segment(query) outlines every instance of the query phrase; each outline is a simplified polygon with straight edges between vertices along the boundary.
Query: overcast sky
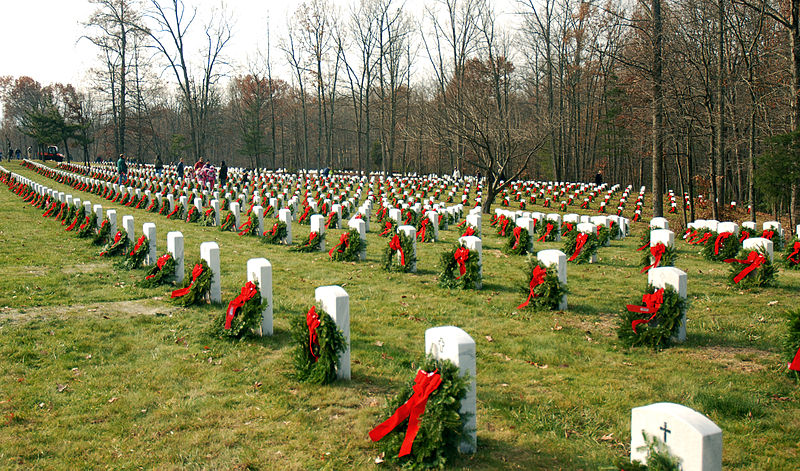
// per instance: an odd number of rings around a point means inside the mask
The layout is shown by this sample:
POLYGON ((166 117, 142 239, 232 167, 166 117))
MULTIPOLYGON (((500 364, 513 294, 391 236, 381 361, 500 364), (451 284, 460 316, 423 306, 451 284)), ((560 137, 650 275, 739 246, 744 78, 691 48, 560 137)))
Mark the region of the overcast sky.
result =
MULTIPOLYGON (((86 0, 1 0, 0 30, 0 76, 29 76, 43 84, 59 83, 70 83, 84 89, 90 67, 97 67, 97 48, 88 41, 80 38, 86 31, 83 24, 97 7, 86 0)), ((233 37, 225 51, 233 64, 243 68, 249 57, 253 57, 258 49, 266 49, 266 26, 269 19, 272 39, 273 63, 277 66, 279 75, 283 75, 285 59, 282 54, 274 52, 281 38, 285 37, 287 19, 302 1, 298 0, 228 0, 225 7, 233 21, 233 37)), ((185 0, 187 7, 197 6, 202 25, 211 10, 221 4, 220 0, 185 0)), ((431 3, 424 0, 406 0, 405 12, 418 18, 422 15, 425 5, 431 3)), ((495 9, 509 13, 515 0, 494 0, 495 9)), ((347 12, 353 0, 330 0, 331 4, 340 11, 347 12)))

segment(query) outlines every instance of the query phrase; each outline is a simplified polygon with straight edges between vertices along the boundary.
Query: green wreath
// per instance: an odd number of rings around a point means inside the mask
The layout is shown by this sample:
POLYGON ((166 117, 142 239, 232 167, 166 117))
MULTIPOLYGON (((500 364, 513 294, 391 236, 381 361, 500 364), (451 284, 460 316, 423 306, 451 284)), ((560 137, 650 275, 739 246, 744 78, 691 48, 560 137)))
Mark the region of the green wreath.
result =
POLYGON ((398 225, 396 221, 392 219, 386 219, 383 223, 383 230, 378 235, 382 237, 392 237, 397 231, 398 225))
MULTIPOLYGON (((674 266, 677 256, 677 249, 673 246, 665 245, 665 251, 660 260, 658 267, 674 266)), ((648 247, 642 251, 642 255, 639 262, 639 267, 642 268, 652 265, 650 248, 648 247)))
POLYGON ((203 214, 199 222, 200 225, 206 227, 212 227, 216 225, 216 216, 214 208, 208 207, 203 209, 203 214))
POLYGON ((366 242, 361 239, 358 230, 352 229, 347 232, 347 244, 338 244, 329 251, 329 255, 332 261, 358 261, 360 258, 360 254, 366 247, 366 242))
MULTIPOLYGON (((734 262, 730 264, 729 274, 727 278, 729 285, 744 290, 756 287, 762 287, 771 286, 775 279, 777 272, 777 267, 773 264, 768 255, 764 250, 754 250, 765 257, 766 261, 754 270, 749 273, 737 283, 734 280, 739 273, 749 265, 734 262)), ((737 259, 745 260, 753 250, 743 250, 738 253, 737 259)))
POLYGON ((416 227, 416 231, 417 237, 419 242, 435 242, 435 233, 433 227, 433 225, 427 217, 421 217, 416 227), (423 221, 429 221, 425 223, 426 227, 425 232, 423 238, 422 233, 423 221))
POLYGON ((641 250, 646 250, 650 245, 650 230, 645 230, 640 237, 639 241, 639 245, 638 249, 641 250))
MULTIPOLYGON (((504 237, 513 230, 513 220, 512 220, 504 215, 501 215, 497 220, 496 230, 498 236, 504 237)), ((478 228, 476 227, 473 229, 478 233, 478 228)))
POLYGON ((262 243, 271 244, 281 244, 283 240, 288 234, 287 224, 282 221, 276 221, 270 229, 265 231, 260 239, 262 243))
MULTIPOLYGON (((596 253, 600 245, 598 237, 593 231, 587 234, 588 237, 580 253, 573 261, 578 264, 588 263, 596 253)), ((577 246, 577 239, 580 232, 575 230, 569 232, 565 239, 565 242, 563 251, 568 257, 568 262, 570 257, 571 258, 575 251, 577 246)))
POLYGON ((800 244, 800 240, 794 237, 786 247, 783 257, 784 265, 789 269, 796 270, 800 269, 800 251, 796 254, 792 255, 794 253, 796 244, 800 244), (790 259, 790 255, 792 258, 790 259))
POLYGON ((387 243, 382 255, 382 267, 385 271, 394 272, 410 272, 417 260, 415 252, 414 240, 401 231, 397 235, 404 255, 405 265, 401 264, 399 253, 391 248, 391 240, 387 243))
MULTIPOLYGON (((795 309, 795 310, 787 312, 788 326, 788 331, 783 344, 783 355, 789 365, 792 361, 800 348, 800 309, 795 309)), ((792 370, 788 370, 788 374, 796 380, 800 380, 800 372, 792 370)))
POLYGON ((560 226, 554 221, 548 220, 543 218, 535 227, 536 236, 536 240, 539 241, 547 232, 547 225, 551 224, 552 229, 545 239, 540 240, 546 242, 554 242, 559 235, 560 226))
POLYGON ((598 234, 598 242, 601 247, 608 246, 612 238, 612 233, 611 229, 605 226, 598 226, 597 232, 598 234))
POLYGON ((167 214, 167 218, 168 220, 172 220, 183 219, 182 216, 182 207, 183 205, 179 202, 175 202, 175 206, 172 210, 172 211, 167 214))
POLYGON ((465 263, 465 273, 457 278, 457 274, 460 274, 458 263, 455 258, 455 253, 462 245, 457 243, 452 249, 444 252, 441 256, 440 262, 441 270, 439 276, 439 285, 444 288, 477 289, 482 278, 479 267, 479 256, 477 251, 469 250, 469 254, 465 263))
MULTIPOLYGON (((385 460, 404 469, 420 470, 425 469, 445 469, 449 460, 454 459, 458 454, 459 445, 465 438, 464 426, 470 418, 467 414, 460 414, 461 401, 466 397, 470 380, 469 375, 461 376, 458 367, 448 360, 436 360, 428 356, 418 368, 426 372, 437 372, 441 378, 441 384, 429 395, 424 412, 420 417, 419 428, 409 455, 398 457, 400 448, 405 437, 409 420, 405 420, 379 441, 379 447, 385 460)), ((394 398, 387 403, 384 416, 389 417, 413 395, 414 380, 412 378, 394 398)))
POLYGON ((220 226, 220 230, 224 232, 235 231, 236 229, 235 221, 235 217, 232 211, 227 211, 224 218, 221 222, 220 226))
POLYGON ((88 217, 84 217, 84 222, 79 225, 77 235, 80 238, 88 238, 94 234, 94 230, 96 226, 97 220, 97 216, 95 212, 91 212, 88 217))
MULTIPOLYGON (((197 305, 204 304, 206 295, 209 293, 211 285, 212 271, 205 260, 201 259, 194 265, 200 265, 201 271, 197 278, 194 280, 187 278, 184 281, 182 289, 188 288, 186 294, 170 298, 172 303, 186 307, 197 305)), ((177 291, 181 291, 181 289, 173 291, 174 296, 177 291)))
POLYGON ((321 244, 325 237, 324 233, 320 235, 315 232, 311 232, 307 238, 300 244, 289 248, 289 251, 294 252, 302 252, 307 253, 320 251, 321 244))
POLYGON ((84 210, 82 206, 81 208, 77 209, 74 214, 72 218, 70 218, 71 222, 64 231, 72 231, 78 228, 80 224, 80 222, 85 219, 84 210))
POLYGON ((74 206, 70 204, 65 209, 61 218, 62 224, 73 220, 75 216, 76 212, 76 210, 74 206))
POLYGON ((123 254, 128 244, 127 232, 123 229, 118 229, 118 230, 114 237, 109 239, 105 246, 101 249, 100 256, 114 256, 123 254))
MULTIPOLYGON (((663 302, 651 322, 638 324, 634 333, 632 326, 634 321, 647 318, 652 315, 626 311, 619 316, 618 337, 625 347, 638 347, 642 346, 656 349, 670 347, 673 337, 677 336, 680 327, 683 314, 688 306, 688 302, 679 295, 672 286, 667 286, 663 293, 663 302)), ((644 294, 652 294, 656 292, 656 288, 649 284, 644 294)), ((641 298, 635 300, 635 304, 640 305, 641 298)))
POLYGON ((158 198, 153 195, 153 196, 150 197, 151 201, 149 205, 147 206, 146 211, 153 213, 158 213, 160 209, 160 204, 159 206, 158 198))
POLYGON ((298 224, 309 225, 310 223, 310 217, 314 214, 311 209, 310 204, 309 206, 308 204, 304 206, 304 211, 300 216, 298 219, 298 224))
POLYGON ((104 245, 107 241, 110 234, 111 228, 110 221, 105 217, 100 226, 94 236, 92 243, 94 245, 104 245))
POLYGON ((410 225, 416 227, 418 227, 420 221, 420 217, 418 213, 412 209, 409 208, 403 211, 402 219, 404 225, 410 225))
POLYGON ((149 268, 141 285, 144 287, 155 287, 164 284, 170 283, 174 278, 177 266, 175 260, 169 251, 158 258, 156 263, 149 268))
POLYGON ((217 320, 214 326, 214 331, 221 337, 226 337, 239 339, 252 330, 258 329, 261 323, 263 312, 266 306, 262 299, 257 281, 253 281, 256 293, 237 310, 231 322, 229 329, 225 329, 227 317, 227 308, 217 320))
POLYGON ((259 226, 257 217, 251 212, 248 216, 248 218, 245 222, 241 224, 237 230, 240 236, 259 236, 259 226))
POLYGON ((135 245, 125 256, 117 266, 130 270, 137 269, 141 267, 145 259, 148 255, 150 246, 149 239, 143 235, 137 240, 138 250, 135 245))
POLYGON ((315 329, 317 343, 312 345, 306 316, 300 315, 294 316, 291 329, 292 337, 296 346, 292 356, 294 369, 292 376, 302 382, 321 385, 332 383, 337 378, 336 369, 338 367, 339 355, 346 350, 346 341, 344 335, 337 327, 333 319, 325 312, 311 307, 316 311, 319 321, 319 326, 315 329))
POLYGON ((445 230, 451 225, 455 223, 455 219, 452 214, 448 212, 440 213, 440 218, 439 223, 440 229, 445 230))
POLYGON ((530 283, 534 270, 537 266, 546 271, 544 280, 534 288, 533 292, 535 296, 530 297, 528 301, 527 307, 536 310, 558 310, 560 306, 563 295, 567 294, 567 285, 559 281, 558 276, 557 265, 545 266, 535 255, 530 255, 528 258, 523 287, 522 291, 527 297, 530 293, 530 283))
POLYGON ((712 232, 712 236, 707 241, 704 245, 701 252, 704 258, 711 261, 721 261, 733 258, 737 255, 741 248, 741 243, 736 235, 737 234, 732 234, 721 241, 719 253, 715 253, 715 249, 716 241, 719 236, 718 232, 712 232))
POLYGON ((506 239, 502 249, 503 252, 510 255, 524 255, 528 253, 528 248, 530 245, 531 237, 527 229, 520 227, 518 244, 517 242, 513 230, 506 239))
MULTIPOLYGON (((770 239, 773 243, 774 252, 779 252, 784 251, 786 245, 784 237, 778 233, 775 229, 768 229, 773 231, 774 233, 773 237, 770 239)), ((761 235, 755 235, 755 237, 763 237, 763 231, 761 235)))
POLYGON ((195 205, 190 205, 187 216, 184 220, 188 223, 197 223, 201 221, 201 216, 200 212, 195 205))

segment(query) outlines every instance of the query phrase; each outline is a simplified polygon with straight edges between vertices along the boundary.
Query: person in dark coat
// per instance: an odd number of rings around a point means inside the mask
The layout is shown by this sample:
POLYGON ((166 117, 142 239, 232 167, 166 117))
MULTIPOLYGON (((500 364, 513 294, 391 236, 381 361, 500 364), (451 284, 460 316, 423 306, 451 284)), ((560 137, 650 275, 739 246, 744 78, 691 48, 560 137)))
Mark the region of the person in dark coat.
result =
POLYGON ((602 171, 598 171, 596 175, 595 176, 595 185, 598 186, 602 185, 603 182, 602 171))
POLYGON ((161 177, 162 172, 163 168, 163 162, 160 156, 160 154, 158 154, 156 158, 155 165, 154 167, 156 172, 159 177, 161 177))
POLYGON ((185 167, 183 158, 181 158, 178 164, 176 169, 177 173, 179 179, 183 179, 184 175, 184 167, 185 167))
POLYGON ((219 172, 219 180, 221 185, 223 186, 226 184, 228 173, 228 168, 224 160, 223 160, 220 167, 219 172))

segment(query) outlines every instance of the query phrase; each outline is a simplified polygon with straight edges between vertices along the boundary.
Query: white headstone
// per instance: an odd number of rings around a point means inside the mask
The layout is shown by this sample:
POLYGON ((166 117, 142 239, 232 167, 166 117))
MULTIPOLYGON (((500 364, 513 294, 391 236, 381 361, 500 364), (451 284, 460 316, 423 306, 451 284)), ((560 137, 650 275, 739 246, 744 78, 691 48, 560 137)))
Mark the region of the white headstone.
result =
POLYGON ((717 226, 717 233, 731 232, 734 236, 738 236, 739 232, 739 227, 737 223, 731 222, 720 222, 717 226))
POLYGON ((135 231, 134 222, 134 217, 130 215, 122 216, 122 225, 127 234, 128 240, 135 243, 135 238, 134 229, 135 231))
POLYGON ((233 214, 236 228, 238 229, 240 225, 240 204, 236 201, 230 203, 230 210, 233 214))
POLYGON ((400 222, 401 216, 401 210, 397 208, 390 208, 389 211, 389 218, 393 220, 399 224, 401 221, 400 222))
MULTIPOLYGON (((651 284, 656 288, 665 288, 668 286, 672 287, 684 301, 687 297, 687 274, 679 269, 672 267, 657 267, 648 270, 648 283, 651 284)), ((678 342, 684 342, 686 339, 686 311, 682 313, 681 321, 677 336, 673 337, 672 340, 678 342)))
POLYGON ((468 214, 466 220, 466 224, 473 227, 476 236, 481 238, 482 232, 481 228, 482 224, 482 220, 481 213, 472 213, 468 214))
POLYGON ((464 453, 473 453, 477 450, 476 427, 477 422, 476 383, 476 343, 464 330, 454 326, 442 326, 426 329, 425 334, 425 354, 439 360, 448 360, 458 367, 461 375, 469 375, 470 381, 466 396, 461 403, 460 414, 467 414, 469 418, 464 424, 465 438, 459 445, 459 452, 464 453))
POLYGON ((182 233, 177 231, 167 233, 167 250, 171 253, 176 265, 175 270, 175 275, 174 280, 176 284, 180 284, 184 278, 184 239, 182 233))
POLYGON ((363 261, 366 260, 366 226, 364 221, 360 219, 353 218, 348 221, 348 226, 350 229, 354 229, 358 231, 361 239, 363 243, 362 245, 363 249, 361 250, 359 258, 363 261))
POLYGON ((117 215, 116 210, 112 209, 108 209, 106 213, 110 224, 110 234, 114 235, 117 231, 117 215))
POLYGON ((103 219, 103 210, 102 205, 98 204, 93 205, 93 210, 96 216, 96 225, 98 228, 101 226, 103 219))
MULTIPOLYGON (((323 236, 325 233, 325 221, 323 215, 312 215, 310 218, 310 232, 316 232, 319 236, 323 236)), ((325 239, 323 238, 320 243, 320 251, 325 251, 325 239)))
POLYGON ((664 244, 667 247, 674 247, 674 232, 666 229, 656 229, 651 231, 650 236, 650 246, 652 247, 660 243, 664 244))
POLYGON ((650 228, 653 229, 664 229, 668 230, 669 228, 669 223, 667 219, 662 217, 656 217, 650 220, 650 228))
POLYGON ((478 280, 475 284, 475 289, 482 289, 482 241, 479 237, 471 236, 465 236, 458 239, 459 243, 471 251, 476 251, 478 255, 478 270, 479 276, 478 280))
MULTIPOLYGON (((408 261, 406 262, 412 264, 409 268, 410 271, 415 273, 417 269, 416 266, 416 227, 409 225, 403 225, 398 227, 398 233, 401 232, 408 238, 412 241, 413 250, 411 254, 404 254, 406 258, 415 260, 413 263, 408 261)), ((399 261, 400 254, 397 252, 396 256, 399 261)))
MULTIPOLYGON (((557 271, 559 283, 567 284, 567 256, 559 250, 550 249, 537 252, 537 257, 546 267, 555 266, 557 271)), ((564 294, 559 305, 559 310, 567 310, 567 295, 564 294)))
POLYGON ((745 239, 742 244, 744 250, 748 251, 757 250, 765 251, 771 263, 774 259, 773 255, 774 249, 774 245, 772 241, 765 238, 755 237, 750 237, 752 238, 745 239))
POLYGON ((292 245, 292 212, 287 208, 283 208, 278 211, 279 220, 286 224, 286 235, 283 240, 282 243, 286 245, 292 245))
POLYGON ((329 314, 334 321, 337 327, 344 335, 346 347, 339 357, 339 364, 337 370, 337 378, 348 380, 351 378, 350 360, 350 335, 349 296, 345 290, 339 286, 334 285, 315 288, 315 300, 325 312, 329 314))
POLYGON ((529 245, 527 249, 530 253, 533 249, 534 243, 534 219, 527 217, 521 217, 516 220, 516 224, 527 231, 529 235, 529 245))
POLYGON ((763 230, 773 230, 777 236, 783 237, 783 231, 781 223, 777 221, 767 221, 762 224, 763 230))
POLYGON ((261 205, 257 205, 253 207, 252 212, 257 218, 258 230, 258 234, 259 236, 263 235, 264 231, 264 209, 261 205))
POLYGON ((147 237, 149 245, 148 255, 145 260, 145 265, 151 265, 155 264, 157 260, 157 256, 156 225, 153 223, 144 223, 142 230, 143 234, 147 237))
POLYGON ((209 294, 209 299, 211 303, 222 303, 221 293, 220 272, 220 250, 218 244, 215 242, 203 242, 200 246, 201 258, 206 261, 212 272, 211 284, 209 294))
POLYGON ((742 223, 742 228, 743 228, 749 231, 751 236, 754 235, 754 231, 756 230, 756 223, 752 221, 745 221, 743 222, 742 223))
POLYGON ((264 258, 254 258, 247 261, 247 277, 248 281, 254 281, 258 283, 259 288, 262 301, 265 305, 262 314, 262 318, 259 335, 273 335, 273 307, 272 284, 272 267, 269 261, 264 258))
POLYGON ((680 460, 679 468, 683 471, 722 471, 722 430, 708 418, 694 410, 679 404, 663 402, 635 408, 631 412, 631 461, 646 462, 648 453, 645 436, 656 438, 665 444, 669 453, 680 460))

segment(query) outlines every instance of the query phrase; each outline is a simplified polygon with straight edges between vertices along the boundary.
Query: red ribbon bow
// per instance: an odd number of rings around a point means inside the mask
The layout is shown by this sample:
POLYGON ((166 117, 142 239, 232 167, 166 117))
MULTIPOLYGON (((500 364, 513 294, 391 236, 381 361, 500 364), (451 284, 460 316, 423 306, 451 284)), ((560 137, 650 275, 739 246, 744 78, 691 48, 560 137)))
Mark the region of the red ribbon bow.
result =
POLYGON ((579 255, 582 250, 588 239, 589 235, 585 233, 581 233, 577 235, 575 252, 573 254, 567 261, 574 261, 579 255))
POLYGON ((631 325, 633 331, 636 333, 636 327, 641 324, 645 324, 651 322, 655 317, 663 302, 663 295, 664 289, 660 288, 651 294, 643 294, 642 301, 646 306, 628 305, 626 307, 628 311, 636 313, 648 314, 652 314, 650 318, 646 319, 638 319, 633 321, 631 325))
POLYGON ((505 236, 506 234, 507 227, 510 222, 510 219, 503 217, 500 223, 501 223, 502 228, 500 234, 501 236, 505 236))
POLYGON ((412 396, 394 412, 392 416, 369 432, 369 436, 372 441, 379 441, 393 430, 408 417, 408 424, 405 436, 400 449, 398 457, 406 456, 411 453, 413 442, 419 430, 420 422, 420 416, 424 413, 429 396, 438 388, 442 381, 440 376, 436 371, 429 373, 419 370, 416 375, 412 396))
POLYGON ((339 243, 329 251, 329 257, 333 258, 333 253, 338 250, 340 252, 344 252, 344 248, 349 246, 349 241, 348 239, 349 233, 345 233, 340 236, 339 243))
POLYGON ((715 241, 714 247, 715 255, 719 255, 719 252, 722 244, 728 237, 732 236, 732 232, 723 232, 718 235, 715 241))
POLYGON ((750 235, 748 231, 746 231, 742 230, 740 240, 739 238, 740 243, 744 241, 746 239, 750 237, 750 235))
POLYGON ((171 294, 171 298, 175 298, 184 296, 184 295, 188 294, 192 286, 196 280, 203 272, 203 268, 201 264, 197 264, 193 267, 192 274, 192 279, 191 283, 187 287, 175 290, 171 294))
POLYGON ((567 222, 563 224, 566 228, 566 231, 564 231, 564 234, 566 234, 571 231, 572 231, 574 226, 572 223, 567 222))
POLYGON ((466 267, 465 263, 469 256, 469 250, 465 247, 461 246, 454 252, 454 257, 458 265, 460 275, 455 279, 460 279, 466 272, 466 267))
MULTIPOLYGON (((163 255, 157 259, 156 266, 158 267, 159 271, 162 270, 167 261, 172 257, 171 254, 168 253, 163 255)), ((155 277, 155 274, 151 275, 147 275, 144 279, 148 280, 152 278, 155 277)))
POLYGON ((306 323, 308 328, 309 336, 309 349, 311 354, 314 358, 316 363, 319 357, 314 350, 314 346, 319 347, 318 338, 316 330, 321 324, 318 313, 316 313, 315 306, 312 306, 310 310, 308 311, 306 319, 306 323))
POLYGON ((775 234, 775 231, 773 230, 764 230, 762 234, 762 237, 767 239, 771 241, 775 234))
POLYGON ((429 219, 426 218, 421 221, 421 226, 420 231, 418 235, 418 239, 424 242, 425 240, 426 231, 427 227, 430 223, 429 219))
POLYGON ((271 229, 270 232, 271 235, 274 235, 277 231, 279 224, 280 223, 276 222, 271 229))
POLYGON ((800 371, 800 347, 794 357, 792 362, 788 364, 788 369, 796 371, 800 371))
POLYGON ((785 258, 794 264, 796 266, 799 262, 800 264, 800 259, 796 259, 795 257, 799 254, 800 254, 800 242, 794 242, 794 243, 792 247, 792 252, 785 258))
POLYGON ((139 250, 139 249, 144 242, 147 236, 143 235, 137 240, 137 242, 132 251, 127 255, 132 256, 139 250))
POLYGON ((463 235, 461 236, 463 237, 470 236, 474 236, 475 232, 474 228, 472 226, 468 226, 463 235))
POLYGON ((529 294, 527 299, 521 304, 516 309, 522 309, 528 306, 531 299, 536 296, 534 289, 538 286, 544 282, 546 275, 546 270, 537 265, 533 270, 531 279, 529 284, 530 288, 529 294))
POLYGON ((387 235, 392 228, 392 224, 391 221, 387 221, 385 222, 384 231, 379 234, 379 236, 382 236, 387 235))
POLYGON ((644 273, 653 268, 658 267, 662 257, 666 251, 666 246, 662 243, 658 242, 655 246, 650 247, 650 252, 654 259, 653 264, 647 266, 642 269, 639 273, 644 273))
POLYGON ((546 231, 544 235, 543 235, 537 240, 539 241, 543 241, 545 240, 552 230, 554 226, 550 223, 547 223, 546 227, 546 231))
POLYGON ((390 241, 389 248, 394 252, 400 251, 401 265, 405 267, 405 262, 404 251, 403 251, 399 236, 395 234, 390 241))
POLYGON ((742 270, 734 279, 734 283, 737 284, 750 273, 767 261, 767 259, 761 254, 755 251, 751 251, 746 260, 732 259, 726 259, 725 262, 730 263, 734 262, 744 264, 749 264, 749 266, 742 270))
POLYGON ((512 233, 515 239, 515 241, 512 247, 512 250, 516 250, 519 244, 521 235, 522 227, 518 226, 516 227, 515 227, 512 233))
POLYGON ((247 302, 255 296, 258 292, 256 285, 249 280, 241 289, 240 295, 230 302, 227 309, 224 327, 225 330, 231 330, 231 324, 238 310, 247 302))
POLYGON ((691 242, 691 244, 695 245, 699 245, 703 244, 709 240, 713 233, 709 232, 705 232, 707 233, 703 234, 702 238, 699 239, 691 242))

